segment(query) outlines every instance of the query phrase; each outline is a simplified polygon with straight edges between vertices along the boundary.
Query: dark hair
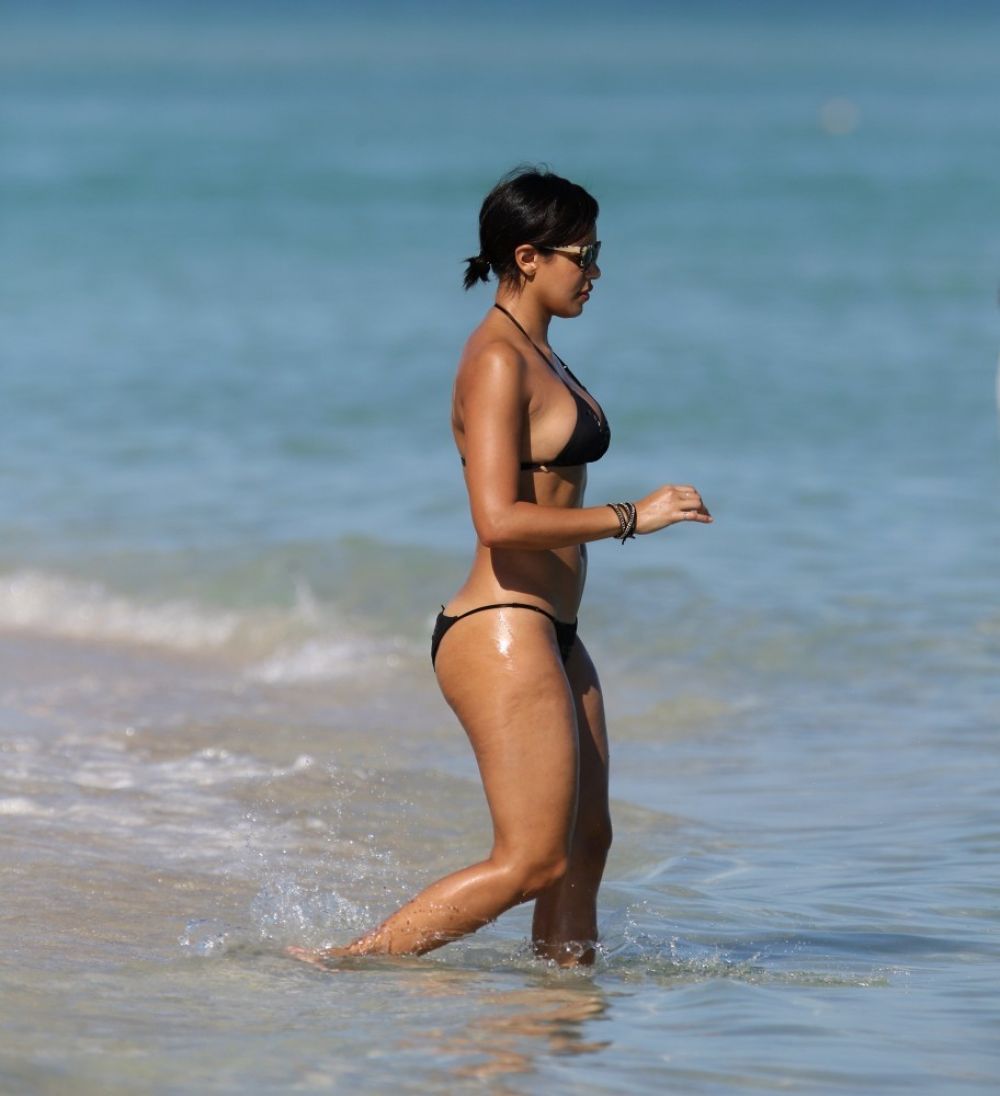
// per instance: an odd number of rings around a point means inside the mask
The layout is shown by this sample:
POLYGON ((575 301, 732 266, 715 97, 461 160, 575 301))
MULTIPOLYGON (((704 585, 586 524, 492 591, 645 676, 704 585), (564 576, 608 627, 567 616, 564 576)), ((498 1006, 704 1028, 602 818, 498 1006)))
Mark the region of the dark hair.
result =
POLYGON ((466 260, 468 266, 464 276, 464 285, 467 290, 479 281, 487 282, 491 269, 500 281, 520 282, 521 274, 514 257, 515 247, 527 243, 545 247, 557 247, 574 243, 590 231, 598 218, 599 204, 584 188, 541 167, 529 166, 517 167, 500 179, 484 200, 479 215, 480 253, 466 260))

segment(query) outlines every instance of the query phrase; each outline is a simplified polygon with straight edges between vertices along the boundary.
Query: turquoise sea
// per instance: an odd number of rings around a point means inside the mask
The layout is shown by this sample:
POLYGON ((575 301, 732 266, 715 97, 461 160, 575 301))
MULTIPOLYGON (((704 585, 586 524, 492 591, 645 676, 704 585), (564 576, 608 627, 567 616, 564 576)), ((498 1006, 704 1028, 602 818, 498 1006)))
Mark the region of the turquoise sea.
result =
POLYGON ((994 4, 430 3, 4 4, 0 50, 0 1093, 340 1092, 985 1094, 1000 1091, 1000 218, 1000 12, 994 4), (493 294, 460 289, 482 195, 519 162, 545 162, 599 196, 603 276, 582 319, 553 326, 553 343, 607 409, 613 448, 591 471, 589 500, 638 497, 664 481, 697 484, 716 523, 593 548, 581 630, 602 674, 611 721, 615 838, 601 903, 602 954, 592 971, 562 972, 530 958, 528 908, 424 959, 368 960, 331 977, 283 958, 287 942, 342 942, 433 878, 482 855, 490 832, 471 752, 435 686, 427 656, 431 618, 464 577, 473 539, 447 409, 456 356, 493 294))

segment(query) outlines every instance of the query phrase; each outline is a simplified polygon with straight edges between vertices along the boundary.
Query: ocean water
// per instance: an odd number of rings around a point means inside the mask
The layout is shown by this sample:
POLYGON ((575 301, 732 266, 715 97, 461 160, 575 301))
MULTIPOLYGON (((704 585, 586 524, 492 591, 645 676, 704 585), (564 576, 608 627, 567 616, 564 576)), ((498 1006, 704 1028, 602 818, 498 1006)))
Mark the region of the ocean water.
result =
POLYGON ((0 43, 0 710, 0 1092, 372 1092, 995 1093, 1000 1087, 1000 454, 998 447, 998 13, 993 5, 797 5, 543 4, 27 5, 5 5, 0 43), (615 842, 600 903, 601 953, 592 971, 562 972, 530 958, 528 908, 421 960, 365 960, 331 977, 283 958, 284 944, 342 942, 438 875, 479 857, 490 840, 484 802, 466 740, 437 692, 427 657, 430 619, 463 578, 473 539, 447 412, 453 369, 464 338, 493 298, 459 287, 482 196, 502 172, 520 162, 547 162, 600 197, 603 276, 583 318, 553 328, 553 343, 601 400, 613 427, 612 452, 591 470, 590 500, 640 496, 661 482, 695 482, 717 520, 633 542, 594 544, 581 627, 602 674, 611 724, 615 842))

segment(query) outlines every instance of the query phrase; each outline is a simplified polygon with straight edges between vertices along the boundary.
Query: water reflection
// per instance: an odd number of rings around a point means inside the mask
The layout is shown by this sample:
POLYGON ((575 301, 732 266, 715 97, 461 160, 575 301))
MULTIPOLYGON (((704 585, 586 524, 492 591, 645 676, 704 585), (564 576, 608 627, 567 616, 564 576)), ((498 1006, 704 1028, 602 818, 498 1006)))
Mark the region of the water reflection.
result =
MULTIPOLYGON (((543 1057, 594 1054, 612 1045, 609 1040, 586 1039, 586 1022, 601 1018, 609 1007, 606 995, 589 980, 555 983, 548 981, 532 986, 475 994, 474 1014, 463 1025, 447 1030, 437 1027, 420 1030, 416 1038, 397 1044, 402 1049, 432 1047, 436 1057, 442 1060, 442 1080, 502 1082, 504 1078, 534 1073, 543 1057)), ((436 980, 425 988, 429 996, 468 992, 467 979, 436 980)))

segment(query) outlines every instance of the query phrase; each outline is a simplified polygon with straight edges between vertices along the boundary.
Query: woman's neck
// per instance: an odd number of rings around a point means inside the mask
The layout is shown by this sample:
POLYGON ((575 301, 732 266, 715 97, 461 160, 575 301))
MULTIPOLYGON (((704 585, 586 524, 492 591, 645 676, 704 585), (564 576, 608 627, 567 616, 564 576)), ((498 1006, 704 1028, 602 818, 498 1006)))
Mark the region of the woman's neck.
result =
POLYGON ((531 340, 548 349, 548 331, 552 314, 536 302, 526 293, 517 294, 501 288, 497 291, 495 303, 516 318, 531 340))

